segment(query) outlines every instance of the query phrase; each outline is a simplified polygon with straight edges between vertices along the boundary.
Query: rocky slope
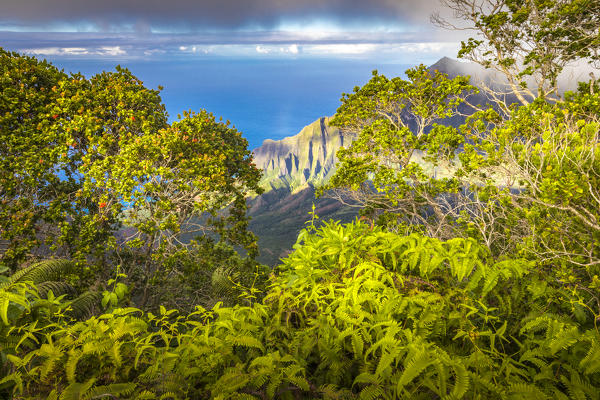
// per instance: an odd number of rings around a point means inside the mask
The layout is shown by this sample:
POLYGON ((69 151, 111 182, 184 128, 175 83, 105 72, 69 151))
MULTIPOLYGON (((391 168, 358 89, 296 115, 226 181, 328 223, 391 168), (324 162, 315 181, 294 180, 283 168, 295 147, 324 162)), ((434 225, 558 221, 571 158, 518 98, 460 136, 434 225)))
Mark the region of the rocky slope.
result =
POLYGON ((341 146, 347 146, 356 136, 355 134, 343 133, 337 128, 329 125, 330 117, 323 117, 303 128, 299 134, 276 141, 268 139, 264 141, 263 145, 254 150, 254 163, 265 172, 261 184, 267 191, 287 188, 291 193, 295 193, 310 186, 317 186, 327 181, 334 170, 337 159, 335 155, 341 146))

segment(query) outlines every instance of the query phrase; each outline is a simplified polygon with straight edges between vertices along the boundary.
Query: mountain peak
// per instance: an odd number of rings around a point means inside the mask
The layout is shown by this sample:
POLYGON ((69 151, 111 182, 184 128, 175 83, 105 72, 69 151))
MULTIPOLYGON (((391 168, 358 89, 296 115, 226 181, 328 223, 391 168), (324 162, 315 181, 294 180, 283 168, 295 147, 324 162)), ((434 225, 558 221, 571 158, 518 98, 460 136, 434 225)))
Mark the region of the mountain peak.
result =
POLYGON ((329 125, 331 117, 322 117, 303 128, 297 135, 288 137, 278 141, 268 139, 264 141, 262 145, 253 151, 255 164, 264 171, 261 186, 268 191, 273 189, 288 188, 292 193, 304 188, 324 183, 329 177, 335 167, 337 161, 336 154, 340 147, 347 145, 356 138, 356 134, 343 133, 337 128, 329 125))
POLYGON ((450 67, 454 67, 459 64, 459 62, 455 60, 445 56, 429 67, 429 70, 437 70, 442 72, 446 70, 450 67))

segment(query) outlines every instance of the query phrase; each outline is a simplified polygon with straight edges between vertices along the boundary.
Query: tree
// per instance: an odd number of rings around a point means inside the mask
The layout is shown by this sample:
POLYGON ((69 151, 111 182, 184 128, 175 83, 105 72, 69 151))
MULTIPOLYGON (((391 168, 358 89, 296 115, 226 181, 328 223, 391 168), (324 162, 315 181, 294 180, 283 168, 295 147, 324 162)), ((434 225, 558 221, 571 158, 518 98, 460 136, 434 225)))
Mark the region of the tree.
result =
POLYGON ((557 281, 573 290, 565 298, 572 302, 586 304, 596 317, 600 314, 600 298, 597 294, 598 281, 600 274, 600 123, 600 97, 596 89, 590 94, 590 85, 582 84, 579 93, 567 93, 565 101, 549 104, 541 100, 514 110, 510 119, 503 122, 497 114, 475 115, 465 127, 464 132, 469 143, 460 155, 461 167, 457 172, 464 184, 469 186, 484 207, 466 215, 464 221, 476 238, 486 232, 496 232, 491 244, 492 248, 501 249, 498 254, 520 253, 536 260, 539 266, 550 269, 548 273, 557 276, 557 281), (481 221, 489 222, 486 227, 481 221))
MULTIPOLYGON (((457 132, 449 126, 430 130, 452 133, 441 141, 435 134, 423 135, 422 150, 437 149, 440 143, 449 144, 449 151, 437 155, 454 167, 447 171, 447 179, 438 179, 434 173, 425 174, 419 165, 392 163, 386 156, 397 147, 412 154, 412 143, 405 140, 405 134, 419 136, 418 124, 414 124, 404 132, 389 130, 383 143, 378 138, 376 104, 399 104, 399 99, 393 90, 367 91, 369 84, 344 98, 336 119, 340 121, 350 115, 362 124, 354 124, 355 128, 370 127, 349 149, 340 152, 340 170, 332 181, 333 186, 343 187, 353 199, 367 199, 362 205, 388 210, 390 217, 424 229, 429 236, 441 238, 456 237, 472 237, 486 244, 495 257, 525 256, 536 261, 538 268, 546 270, 564 291, 562 297, 569 306, 581 305, 596 318, 600 315, 600 298, 597 293, 600 270, 599 202, 600 186, 598 85, 594 81, 581 85, 578 93, 567 93, 563 99, 558 94, 557 77, 566 65, 585 57, 598 62, 599 4, 586 1, 547 1, 457 0, 444 2, 483 36, 464 43, 459 55, 501 72, 507 79, 510 90, 522 103, 509 105, 504 97, 487 86, 493 105, 476 107, 476 111, 457 132), (534 77, 537 92, 527 85, 527 77, 534 77)), ((443 101, 444 92, 436 92, 437 100, 443 101)), ((419 91, 412 93, 412 99, 420 99, 419 91)), ((437 16, 434 21, 451 26, 437 16)))
MULTIPOLYGON (((117 218, 128 228, 122 231, 117 243, 125 252, 133 251, 138 266, 127 274, 140 274, 144 285, 142 304, 147 302, 150 285, 159 281, 163 284, 170 275, 179 279, 180 267, 188 258, 197 259, 196 252, 214 251, 214 244, 220 242, 245 249, 252 259, 257 253, 256 238, 247 230, 246 197, 251 192, 259 192, 260 171, 254 166, 247 142, 237 130, 224 123, 216 121, 213 115, 205 111, 198 113, 184 113, 184 118, 152 134, 124 135, 118 139, 118 152, 98 155, 88 151, 82 169, 85 175, 84 193, 102 192, 98 200, 102 210, 100 217, 110 220, 117 218)), ((221 265, 212 265, 213 270, 221 265)))
POLYGON ((68 76, 45 62, 3 51, 0 113, 1 154, 0 187, 1 198, 0 225, 7 247, 2 253, 2 261, 16 268, 19 260, 44 252, 75 260, 79 268, 73 281, 82 286, 105 281, 111 274, 113 266, 118 263, 127 272, 141 273, 141 285, 155 285, 159 280, 183 274, 183 258, 199 259, 189 251, 210 253, 219 242, 220 249, 204 258, 213 270, 227 266, 254 266, 252 260, 257 250, 254 236, 247 231, 245 196, 254 191, 258 192, 259 170, 253 165, 247 142, 238 131, 217 120, 209 112, 185 113, 183 118, 169 126, 159 90, 150 90, 127 69, 118 66, 114 72, 103 72, 88 79, 79 74, 68 76), (249 256, 233 262, 231 258, 241 248, 249 256), (226 259, 215 262, 215 255, 225 255, 226 259))
MULTIPOLYGON (((526 105, 539 98, 555 101, 560 98, 558 83, 558 76, 568 64, 587 58, 596 62, 600 62, 600 3, 594 0, 441 0, 441 3, 453 11, 455 20, 467 22, 468 26, 460 26, 455 22, 442 18, 439 13, 432 15, 432 23, 450 29, 461 29, 474 31, 478 37, 463 41, 458 56, 496 70, 507 79, 509 91, 517 97, 521 104, 526 105)), ((491 87, 486 88, 492 99, 506 107, 504 93, 499 93, 491 87)))
POLYGON ((68 250, 67 255, 80 261, 82 267, 80 278, 94 279, 99 271, 103 270, 114 261, 109 257, 115 252, 116 240, 115 233, 121 229, 123 221, 117 211, 123 207, 117 204, 112 212, 107 197, 110 174, 115 157, 124 156, 127 144, 137 138, 154 136, 168 126, 166 112, 158 91, 149 89, 128 70, 118 66, 114 72, 103 72, 88 79, 76 74, 58 88, 60 95, 56 102, 57 112, 57 128, 64 137, 62 157, 59 164, 64 165, 64 179, 72 182, 73 189, 69 197, 79 211, 59 222, 61 236, 58 243, 68 250), (105 168, 104 174, 95 172, 101 165, 105 168))
POLYGON ((393 217, 394 224, 401 223, 421 227, 437 236, 448 236, 444 213, 436 199, 445 193, 454 193, 460 189, 454 180, 436 176, 434 170, 448 171, 453 165, 455 151, 463 144, 463 138, 455 128, 441 124, 458 113, 458 107, 464 102, 464 98, 475 88, 469 84, 467 76, 450 79, 443 73, 431 71, 422 65, 406 71, 408 80, 397 78, 389 79, 375 71, 371 80, 361 88, 355 88, 354 93, 344 95, 332 123, 342 129, 359 132, 359 136, 349 147, 338 152, 340 163, 336 172, 325 189, 329 189, 331 195, 349 205, 363 207, 370 216, 393 217))
MULTIPOLYGON (((454 216, 468 233, 485 241, 499 257, 517 252, 533 259, 565 289, 564 298, 569 304, 583 304, 596 318, 600 313, 600 299, 597 294, 600 265, 599 207, 600 191, 600 161, 598 157, 599 128, 598 114, 600 110, 597 85, 593 73, 590 83, 581 83, 577 93, 560 94, 557 77, 568 64, 587 61, 596 66, 600 58, 600 2, 584 0, 521 1, 499 0, 443 0, 458 20, 466 21, 478 36, 462 43, 459 56, 500 72, 508 81, 508 91, 519 99, 521 107, 511 106, 490 87, 484 87, 496 107, 475 113, 462 129, 466 142, 463 153, 459 155, 461 166, 455 175, 477 200, 474 206, 462 209, 454 216)), ((453 29, 459 28, 436 15, 431 18, 439 25, 453 29)))
POLYGON ((56 169, 63 149, 64 137, 56 128, 58 115, 57 102, 59 95, 57 88, 68 76, 47 62, 5 51, 0 48, 0 231, 0 261, 14 269, 33 249, 38 248, 49 235, 44 235, 44 231, 70 211, 68 196, 71 189, 68 182, 59 180, 60 168, 56 169))

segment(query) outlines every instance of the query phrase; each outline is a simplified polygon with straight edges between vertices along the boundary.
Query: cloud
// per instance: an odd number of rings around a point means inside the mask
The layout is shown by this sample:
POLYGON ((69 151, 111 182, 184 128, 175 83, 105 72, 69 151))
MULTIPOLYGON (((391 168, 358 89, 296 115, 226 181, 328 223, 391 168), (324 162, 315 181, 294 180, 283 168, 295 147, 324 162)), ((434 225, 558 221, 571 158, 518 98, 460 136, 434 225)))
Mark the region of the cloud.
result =
POLYGON ((298 54, 300 51, 300 49, 298 45, 296 44, 291 44, 287 49, 288 52, 292 54, 298 54))
POLYGON ((345 54, 356 55, 361 54, 370 53, 376 50, 379 46, 375 44, 366 44, 360 43, 358 44, 325 44, 308 46, 305 50, 307 52, 311 52, 317 54, 345 54))
POLYGON ((97 48, 75 47, 57 47, 35 48, 29 48, 21 49, 22 52, 27 54, 39 56, 98 56, 103 57, 107 56, 111 57, 124 56, 128 54, 119 46, 101 46, 97 48))
POLYGON ((100 55, 119 56, 123 56, 127 54, 126 51, 122 50, 120 46, 103 46, 99 48, 100 55))
POLYGON ((425 35, 421 32, 367 32, 353 31, 321 32, 317 35, 312 31, 283 31, 266 30, 219 33, 193 33, 189 34, 155 33, 140 35, 135 33, 63 32, 0 32, 0 42, 5 49, 41 56, 77 58, 112 58, 117 60, 134 59, 157 59, 167 57, 224 57, 315 57, 326 58, 337 57, 352 58, 381 57, 396 60, 406 57, 417 59, 424 57, 432 58, 436 56, 455 56, 460 41, 448 34, 443 37, 432 35, 425 35))
POLYGON ((317 18, 333 21, 343 26, 367 23, 384 22, 390 24, 409 23, 426 24, 430 13, 439 7, 439 0, 338 0, 174 0, 167 1, 149 0, 54 0, 40 1, 2 0, 0 7, 0 25, 42 26, 50 27, 66 23, 83 25, 91 24, 99 31, 130 31, 140 33, 148 33, 157 29, 181 29, 191 31, 208 28, 218 28, 231 29, 247 27, 261 27, 267 29, 278 26, 284 21, 311 21, 317 18))
POLYGON ((176 56, 312 57, 364 57, 378 53, 391 57, 399 57, 404 54, 431 54, 444 51, 448 46, 439 43, 452 43, 451 47, 465 38, 456 33, 444 31, 441 35, 429 22, 429 15, 439 8, 439 0, 190 0, 46 0, 42 1, 32 0, 0 0, 0 44, 6 49, 34 54, 59 57, 150 58, 176 56))
MULTIPOLYGON (((450 32, 438 33, 429 23, 429 14, 435 10, 438 0, 282 0, 171 0, 167 2, 155 0, 51 0, 39 1, 34 8, 27 0, 0 0, 0 43, 6 49, 34 54, 61 57, 99 57, 121 59, 195 56, 200 57, 234 56, 253 57, 364 57, 384 54, 388 57, 397 58, 407 54, 435 54, 457 46, 461 38, 450 32)), ((453 51, 442 55, 455 55, 453 51)))
POLYGON ((265 47, 261 45, 257 45, 256 48, 256 52, 262 54, 268 54, 272 51, 270 49, 266 48, 265 47))

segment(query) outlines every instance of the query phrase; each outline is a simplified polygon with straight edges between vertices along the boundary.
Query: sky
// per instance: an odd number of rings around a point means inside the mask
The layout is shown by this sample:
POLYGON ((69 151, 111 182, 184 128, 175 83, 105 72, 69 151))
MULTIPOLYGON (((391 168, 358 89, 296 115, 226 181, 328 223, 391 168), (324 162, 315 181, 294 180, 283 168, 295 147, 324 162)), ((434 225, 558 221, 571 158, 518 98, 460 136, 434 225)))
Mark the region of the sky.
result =
POLYGON ((438 0, 75 0, 0 0, 0 47, 46 59, 69 72, 81 72, 88 75, 112 69, 118 64, 127 67, 149 87, 164 86, 162 96, 172 121, 183 110, 204 108, 229 120, 247 136, 251 149, 267 138, 277 139, 294 134, 320 116, 334 114, 342 92, 350 92, 354 86, 365 84, 374 68, 391 76, 401 76, 406 68, 422 63, 429 65, 444 56, 455 57, 463 33, 439 30, 428 21, 433 12, 445 13, 438 0))

